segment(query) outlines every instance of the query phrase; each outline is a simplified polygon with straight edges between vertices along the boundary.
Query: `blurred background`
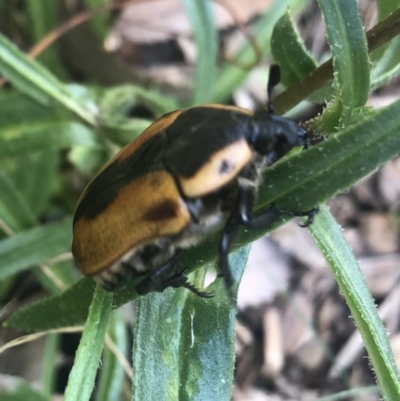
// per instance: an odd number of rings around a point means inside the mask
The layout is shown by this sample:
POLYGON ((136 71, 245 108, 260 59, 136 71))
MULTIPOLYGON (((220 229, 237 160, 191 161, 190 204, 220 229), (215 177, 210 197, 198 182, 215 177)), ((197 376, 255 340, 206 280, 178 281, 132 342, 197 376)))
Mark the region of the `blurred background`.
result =
MULTIPOLYGON (((25 154, 11 151, 0 160, 0 238, 4 239, 40 223, 56 222, 73 213, 79 194, 92 176, 110 156, 139 133, 156 117, 192 100, 197 52, 191 22, 179 0, 128 1, 94 0, 4 0, 0 2, 0 31, 24 51, 38 60, 62 81, 74 83, 73 90, 83 91, 88 100, 102 98, 100 117, 108 120, 106 140, 98 144, 90 135, 80 143, 55 144, 54 132, 67 129, 67 136, 88 134, 65 124, 65 114, 54 105, 42 106, 12 89, 5 79, 1 79, 0 100, 0 138, 6 141, 20 135, 22 143, 32 130, 41 133, 41 143, 25 142, 25 154), (120 84, 134 86, 111 90, 120 84), (120 122, 118 130, 109 122, 120 122)), ((235 385, 233 401, 317 400, 324 396, 351 389, 355 392, 343 399, 372 401, 379 400, 366 354, 344 301, 325 260, 307 232, 294 220, 269 235, 253 243, 249 261, 239 290, 237 324, 235 385)), ((332 200, 329 205, 358 260, 388 331, 396 362, 400 363, 399 307, 400 301, 399 197, 400 191, 400 160, 396 158, 345 193, 332 200)), ((260 45, 252 34, 252 26, 274 6, 274 0, 225 1, 214 1, 214 16, 218 29, 218 62, 241 70, 244 77, 239 84, 230 82, 220 93, 220 101, 252 109, 266 101, 266 85, 271 56, 260 57, 260 45), (234 55, 244 41, 253 45, 252 63, 246 65, 235 65, 234 55)), ((43 361, 49 348, 55 350, 52 387, 48 390, 54 400, 61 399, 79 340, 79 333, 48 336, 4 351, 0 356, 0 391, 11 390, 20 377, 37 384, 43 373, 43 361)), ((37 268, 19 273, 0 281, 0 322, 5 320, 20 307, 51 294, 57 294, 80 278, 69 251, 65 249, 55 258, 37 268)), ((316 2, 302 0, 291 3, 293 18, 310 53, 320 62, 329 58, 324 24, 316 2)), ((396 79, 370 95, 369 105, 380 108, 399 98, 399 83, 396 79)), ((370 29, 377 21, 376 0, 359 0, 358 4, 365 28, 370 29)), ((290 114, 299 121, 304 121, 318 114, 325 106, 305 103, 290 114)), ((128 304, 122 308, 120 317, 129 343, 134 323, 134 305, 128 304)), ((11 328, 0 327, 0 347, 23 334, 11 328)), ((130 379, 125 376, 120 400, 129 399, 130 379)), ((129 349, 124 356, 129 366, 129 349)))

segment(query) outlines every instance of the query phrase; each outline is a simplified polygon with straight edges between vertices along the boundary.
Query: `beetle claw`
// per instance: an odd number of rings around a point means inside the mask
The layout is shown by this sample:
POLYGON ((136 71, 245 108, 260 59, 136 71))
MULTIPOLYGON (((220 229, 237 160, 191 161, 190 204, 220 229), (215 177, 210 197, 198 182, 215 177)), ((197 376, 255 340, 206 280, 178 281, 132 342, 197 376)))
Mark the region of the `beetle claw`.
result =
POLYGON ((286 210, 278 209, 275 208, 275 204, 271 204, 271 209, 276 209, 280 214, 285 215, 287 215, 295 217, 307 217, 307 219, 305 223, 300 223, 299 226, 304 228, 310 226, 314 221, 315 217, 319 211, 319 207, 316 207, 310 210, 303 212, 294 212, 286 210))
POLYGON ((214 293, 202 291, 189 282, 187 276, 185 275, 188 271, 188 269, 184 269, 184 270, 169 277, 166 283, 165 288, 171 287, 176 288, 183 287, 189 290, 196 295, 202 298, 210 298, 214 297, 214 293))

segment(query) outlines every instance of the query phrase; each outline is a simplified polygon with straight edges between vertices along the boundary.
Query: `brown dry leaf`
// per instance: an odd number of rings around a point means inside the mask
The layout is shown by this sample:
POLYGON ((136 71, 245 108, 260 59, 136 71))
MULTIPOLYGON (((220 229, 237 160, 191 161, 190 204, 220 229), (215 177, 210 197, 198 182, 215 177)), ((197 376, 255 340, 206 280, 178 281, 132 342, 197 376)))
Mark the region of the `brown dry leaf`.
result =
MULTIPOLYGON (((278 395, 272 395, 258 389, 254 387, 243 390, 238 388, 234 388, 233 395, 233 401, 292 401, 283 398, 278 395)), ((294 401, 296 400, 291 400, 294 401)))
POLYGON ((360 231, 366 245, 370 251, 375 254, 387 254, 397 252, 399 248, 399 229, 397 225, 388 214, 376 212, 365 213, 360 221, 360 231))
POLYGON ((315 269, 326 269, 326 262, 307 229, 299 226, 299 221, 295 219, 289 222, 277 230, 270 234, 270 238, 274 240, 278 244, 282 251, 294 257, 303 264, 315 269))
POLYGON ((362 258, 359 261, 359 265, 365 277, 369 289, 373 297, 380 299, 386 296, 398 282, 400 278, 400 256, 399 252, 394 254, 380 255, 362 258))
MULTIPOLYGON (((106 51, 115 53, 122 61, 130 66, 141 79, 149 79, 160 84, 186 89, 190 88, 193 68, 197 55, 196 47, 192 35, 191 26, 181 2, 177 0, 150 0, 137 2, 126 7, 117 18, 106 39, 104 45, 106 51)), ((216 24, 220 32, 220 54, 231 59, 233 53, 246 39, 243 33, 237 26, 238 24, 245 26, 257 16, 266 12, 272 0, 250 0, 246 2, 239 0, 220 0, 212 2, 216 24)))
MULTIPOLYGON (((384 200, 386 205, 397 210, 399 205, 400 199, 400 158, 396 158, 382 167, 379 174, 380 178, 378 182, 378 186, 379 192, 384 200)), ((400 97, 398 94, 397 99, 400 97)))
MULTIPOLYGON (((137 2, 125 8, 117 19, 109 35, 109 39, 117 46, 122 38, 133 43, 145 43, 150 44, 156 42, 161 42, 177 38, 179 36, 190 37, 192 33, 190 24, 180 0, 149 0, 141 2, 137 2)), ((245 2, 239 0, 221 1, 217 2, 213 2, 214 16, 217 25, 220 30, 236 24, 230 12, 230 9, 244 24, 257 15, 264 13, 269 7, 271 0, 249 0, 245 2)), ((117 47, 113 47, 110 51, 115 51, 117 47)))
POLYGON ((270 240, 266 238, 262 238, 252 244, 248 262, 241 281, 238 294, 238 308, 241 309, 251 306, 255 307, 272 301, 278 293, 287 290, 289 275, 288 264, 288 260, 270 240))
POLYGON ((262 372, 265 376, 274 377, 281 373, 284 363, 283 334, 281 315, 277 307, 271 307, 266 310, 263 317, 263 329, 266 334, 264 337, 264 356, 263 358, 264 362, 262 368, 262 372))

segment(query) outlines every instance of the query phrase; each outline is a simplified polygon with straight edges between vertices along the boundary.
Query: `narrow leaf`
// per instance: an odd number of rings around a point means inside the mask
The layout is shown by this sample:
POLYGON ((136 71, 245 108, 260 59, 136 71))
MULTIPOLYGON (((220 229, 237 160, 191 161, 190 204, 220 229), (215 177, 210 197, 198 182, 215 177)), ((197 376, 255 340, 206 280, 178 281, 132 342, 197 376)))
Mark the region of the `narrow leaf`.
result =
MULTIPOLYGON (((99 38, 104 38, 109 28, 109 13, 97 13, 94 18, 89 21, 97 34, 99 38)), ((111 4, 113 0, 83 0, 87 8, 93 10, 94 12, 104 5, 111 4)))
POLYGON ((30 153, 26 150, 26 155, 16 162, 17 168, 13 175, 17 186, 23 195, 31 210, 37 218, 45 211, 49 209, 49 201, 53 191, 53 185, 57 176, 58 166, 60 162, 60 155, 56 152, 50 151, 44 152, 30 153))
MULTIPOLYGON (((217 279, 207 290, 216 292, 213 299, 202 299, 183 289, 170 289, 161 294, 151 294, 138 300, 138 314, 134 340, 133 358, 134 370, 132 400, 150 401, 179 399, 183 401, 210 400, 231 400, 234 357, 234 337, 235 309, 221 279, 217 279)), ((230 258, 233 273, 236 283, 239 281, 248 258, 249 246, 235 252, 230 258)))
POLYGON ((329 44, 331 49, 335 74, 335 79, 337 87, 337 100, 329 106, 325 120, 323 114, 320 126, 324 132, 331 132, 336 130, 339 124, 339 119, 342 126, 346 126, 351 122, 352 112, 355 108, 363 106, 366 102, 368 98, 369 88, 370 67, 366 37, 360 16, 357 8, 357 4, 355 0, 319 0, 319 4, 325 20, 329 44))
POLYGON ((64 396, 64 401, 89 401, 93 391, 96 374, 99 364, 105 336, 111 311, 112 299, 112 294, 108 293, 98 285, 94 294, 93 300, 89 309, 89 313, 75 358, 74 364, 70 374, 64 396))
POLYGON ((72 222, 69 217, 59 222, 36 227, 30 230, 19 233, 9 238, 0 241, 0 280, 18 272, 43 262, 69 250, 72 242, 72 222))
POLYGON ((102 125, 111 125, 115 126, 121 123, 126 122, 131 119, 131 114, 135 107, 144 105, 149 108, 151 113, 158 117, 166 113, 179 108, 179 103, 173 97, 165 95, 153 89, 152 90, 135 85, 130 84, 111 88, 106 90, 102 95, 99 104, 100 113, 99 118, 102 125))
MULTIPOLYGON (((52 0, 25 0, 26 10, 30 18, 31 29, 33 42, 37 42, 57 27, 58 22, 57 15, 57 4, 52 0)), ((57 48, 58 42, 57 42, 46 49, 38 58, 39 61, 54 72, 66 74, 65 73, 57 48)))
POLYGON ((171 97, 163 95, 156 91, 144 89, 134 85, 126 85, 108 89, 103 95, 99 104, 100 112, 99 122, 101 126, 102 133, 113 142, 123 146, 135 139, 139 134, 151 124, 150 119, 131 117, 132 112, 138 106, 142 107, 144 105, 148 108, 150 113, 157 117, 176 109, 180 109, 180 105, 171 97))
POLYGON ((10 125, 3 128, 0 137, 0 158, 8 157, 25 156, 34 152, 64 149, 76 145, 80 145, 100 148, 103 146, 98 136, 91 130, 82 124, 71 121, 38 120, 33 122, 27 123, 21 122, 15 125, 10 125))
MULTIPOLYGON (((378 15, 378 21, 380 22, 385 20, 388 16, 399 8, 400 2, 399 0, 378 0, 376 4, 378 15)), ((379 66, 382 57, 390 45, 391 44, 385 44, 373 52, 370 57, 372 62, 376 62, 379 66)))
POLYGON ((388 17, 391 13, 395 11, 399 8, 400 2, 399 0, 379 0, 376 5, 377 6, 378 14, 378 20, 381 21, 388 17))
POLYGON ((400 41, 396 41, 396 43, 393 43, 393 46, 390 46, 387 50, 388 53, 385 52, 384 58, 385 58, 384 62, 386 66, 381 71, 377 69, 373 71, 371 79, 371 91, 381 87, 400 74, 400 62, 394 65, 393 64, 394 58, 397 58, 399 49, 399 45, 400 41), (388 56, 388 59, 386 59, 386 56, 388 56), (392 66, 393 65, 393 68, 389 68, 392 66), (388 62, 386 65, 386 61, 388 62))
POLYGON ((55 100, 60 103, 65 107, 75 113, 91 125, 95 125, 95 114, 93 111, 93 104, 86 104, 79 99, 74 97, 72 92, 38 62, 29 58, 4 36, 0 34, 0 72, 20 90, 42 103, 49 104, 51 100, 55 100))
POLYGON ((323 206, 310 229, 312 235, 329 263, 337 281, 341 292, 345 298, 354 319, 359 329, 373 366, 384 400, 395 400, 400 399, 400 379, 385 329, 377 313, 376 307, 367 286, 364 278, 358 266, 354 256, 344 238, 341 230, 327 208, 323 206))
POLYGON ((93 279, 89 278, 84 278, 60 295, 53 296, 22 308, 17 311, 10 319, 6 321, 6 326, 12 326, 20 330, 32 332, 83 325, 87 319, 89 307, 92 300, 95 287, 95 283, 93 279))
MULTIPOLYGON (((102 368, 96 393, 96 401, 102 401, 117 400, 121 399, 121 395, 123 387, 124 376, 124 372, 121 364, 109 347, 108 347, 103 350, 102 368)), ((110 321, 108 332, 111 339, 118 348, 122 355, 128 355, 128 343, 126 325, 122 315, 122 310, 114 312, 110 321)))
POLYGON ((23 380, 15 379, 16 389, 11 391, 7 391, 1 392, 1 401, 28 401, 26 400, 33 401, 50 401, 50 397, 47 397, 37 390, 35 389, 29 384, 23 380))
POLYGON ((195 105, 210 102, 212 93, 212 89, 215 81, 217 60, 217 50, 218 44, 217 29, 214 22, 212 4, 211 0, 199 0, 195 1, 189 0, 181 0, 191 25, 197 48, 197 60, 194 81, 194 91, 192 103, 195 105))
POLYGON ((0 219, 14 232, 31 227, 37 223, 35 216, 31 211, 22 194, 16 186, 14 181, 4 172, 0 170, 0 219))
POLYGON ((58 117, 59 111, 56 107, 43 105, 26 95, 15 90, 2 90, 0 93, 0 119, 1 135, 3 135, 3 127, 14 126, 21 124, 29 124, 30 122, 34 122, 42 120, 48 121, 58 117))
POLYGON ((308 52, 305 47, 297 30, 288 10, 287 10, 274 26, 271 39, 271 49, 274 60, 281 68, 282 83, 286 86, 290 86, 299 81, 306 75, 310 73, 316 69, 317 63, 314 59, 308 52))
POLYGON ((56 366, 58 357, 59 357, 60 334, 56 333, 53 333, 46 336, 45 342, 45 346, 42 360, 41 379, 41 390, 47 397, 51 397, 55 389, 57 371, 53 368, 56 366))

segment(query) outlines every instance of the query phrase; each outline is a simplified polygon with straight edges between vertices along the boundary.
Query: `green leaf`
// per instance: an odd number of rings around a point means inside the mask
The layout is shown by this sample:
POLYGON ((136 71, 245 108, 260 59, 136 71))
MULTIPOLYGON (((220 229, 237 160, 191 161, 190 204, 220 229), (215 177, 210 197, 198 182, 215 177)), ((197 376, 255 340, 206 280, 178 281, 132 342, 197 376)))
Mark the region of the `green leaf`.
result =
POLYGON ((112 156, 111 149, 107 148, 100 149, 91 147, 83 146, 74 146, 68 153, 67 157, 69 162, 73 164, 76 169, 84 176, 89 177, 87 178, 93 177, 110 158, 112 156))
POLYGON ((314 59, 308 52, 305 47, 297 30, 288 9, 284 15, 278 20, 273 29, 271 40, 271 49, 274 60, 281 68, 281 73, 282 83, 286 86, 290 86, 299 81, 317 68, 317 63, 314 59))
POLYGON ((3 127, 14 126, 22 123, 29 124, 27 123, 43 120, 47 121, 55 118, 60 114, 58 109, 53 106, 44 106, 28 96, 15 90, 5 90, 0 91, 0 127, 2 128, 1 133, 3 132, 3 127))
MULTIPOLYGON (((37 42, 57 27, 58 22, 57 15, 57 4, 52 0, 25 0, 26 10, 29 15, 31 27, 32 41, 37 42)), ((57 43, 43 50, 45 51, 39 55, 38 60, 49 68, 53 70, 53 72, 58 72, 66 75, 57 50, 57 43)))
MULTIPOLYGON (((113 352, 108 347, 103 350, 102 367, 101 374, 99 379, 98 388, 96 392, 96 401, 102 401, 117 400, 121 399, 121 395, 123 387, 124 373, 123 368, 113 352)), ((113 312, 109 326, 108 333, 111 339, 118 348, 122 355, 128 355, 128 343, 126 325, 122 315, 122 310, 113 312)))
POLYGON ((155 90, 144 89, 135 85, 122 85, 106 90, 102 95, 99 104, 100 113, 99 120, 102 125, 117 125, 125 122, 130 119, 131 112, 138 106, 149 108, 152 113, 157 117, 176 109, 180 108, 178 103, 174 98, 162 94, 155 90))
POLYGON ((355 0, 319 0, 319 4, 325 20, 328 39, 332 53, 337 91, 337 98, 328 108, 326 116, 322 115, 318 125, 322 132, 331 132, 336 131, 338 126, 346 127, 351 121, 352 112, 355 108, 363 106, 368 98, 370 79, 370 67, 366 37, 362 23, 355 0))
MULTIPOLYGON (((210 299, 199 298, 185 289, 168 289, 162 294, 150 294, 138 300, 138 312, 134 338, 133 361, 133 382, 132 400, 150 401, 155 400, 226 400, 231 400, 234 357, 234 342, 235 308, 226 290, 223 280, 218 279, 206 290, 215 292, 215 297, 210 299)), ((240 280, 248 255, 249 247, 244 247, 230 256, 233 275, 236 283, 240 280)))
POLYGON ((0 170, 0 218, 11 230, 15 232, 31 227, 37 223, 35 215, 31 211, 22 194, 16 186, 14 181, 4 172, 0 170))
POLYGON ((365 394, 371 395, 374 394, 379 394, 379 390, 378 386, 367 386, 354 388, 348 390, 337 392, 331 395, 320 397, 315 401, 340 401, 353 398, 360 400, 362 400, 362 396, 365 394))
POLYGON ((9 298, 10 291, 14 288, 15 281, 13 276, 8 278, 0 281, 0 302, 6 303, 9 298))
POLYGON ((209 0, 199 0, 195 1, 189 0, 181 0, 183 6, 185 10, 191 25, 196 43, 197 51, 197 58, 194 82, 194 90, 192 104, 195 105, 210 102, 212 93, 212 89, 215 81, 217 65, 218 38, 217 31, 213 16, 212 2, 209 0))
POLYGON ((34 388, 26 382, 24 380, 16 379, 17 387, 16 389, 11 391, 5 392, 1 392, 1 401, 28 401, 26 400, 33 401, 50 401, 50 399, 34 388))
MULTIPOLYGON (((295 84, 282 93, 276 96, 274 100, 275 111, 280 114, 284 114, 305 99, 316 96, 315 92, 320 90, 324 91, 327 86, 333 80, 333 72, 332 59, 329 59, 308 76, 301 81, 295 84)), ((377 49, 395 37, 399 35, 400 31, 400 9, 394 12, 383 21, 367 32, 368 42, 368 47, 371 52, 377 49)))
POLYGON ((97 285, 94 295, 78 349, 76 353, 74 364, 69 376, 68 383, 65 392, 64 401, 85 401, 90 399, 94 386, 97 369, 99 365, 102 349, 110 315, 113 296, 97 285))
POLYGON ((93 279, 85 277, 60 295, 51 297, 21 308, 6 321, 5 325, 17 328, 20 330, 32 332, 83 325, 87 319, 89 307, 92 300, 95 287, 95 283, 93 279))
POLYGON ((93 104, 88 104, 73 96, 71 91, 37 61, 30 59, 11 42, 4 36, 0 34, 0 72, 20 90, 43 104, 49 104, 51 100, 55 100, 68 109, 74 112, 89 124, 95 125, 95 115, 96 111, 93 104))
MULTIPOLYGON (((106 34, 109 27, 109 13, 97 13, 97 16, 95 13, 95 18, 91 18, 90 22, 95 31, 100 38, 103 38, 106 34)), ((113 0, 84 0, 85 6, 94 12, 104 5, 111 4, 113 0)))
MULTIPOLYGON (((378 21, 380 22, 385 20, 388 16, 399 8, 400 2, 399 0, 380 0, 376 2, 378 17, 378 21)), ((386 44, 375 50, 371 55, 371 61, 376 62, 380 64, 382 56, 386 51, 390 45, 386 44)), ((378 69, 382 69, 379 66, 378 69)))
POLYGON ((113 142, 123 146, 135 139, 138 136, 151 124, 150 120, 141 118, 129 117, 138 105, 140 108, 144 107, 149 108, 151 113, 158 117, 166 113, 180 108, 179 104, 172 98, 161 94, 155 91, 150 91, 134 85, 127 85, 110 89, 106 91, 101 99, 99 107, 100 108, 99 119, 102 134, 108 138, 113 142))
POLYGON ((36 269, 35 274, 38 279, 43 287, 48 290, 49 293, 53 295, 58 295, 62 293, 66 288, 68 288, 77 282, 81 277, 81 275, 75 264, 73 260, 66 260, 59 263, 52 263, 46 266, 50 270, 46 270, 46 274, 42 269, 36 269), (48 272, 50 272, 50 276, 49 276, 48 272))
POLYGON ((384 68, 382 70, 378 70, 378 65, 376 71, 374 68, 371 80, 371 91, 381 87, 400 74, 400 62, 397 62, 398 53, 400 46, 400 40, 398 41, 396 37, 396 43, 388 47, 382 59, 382 64, 379 65, 379 67, 383 66, 384 68))
POLYGON ((19 233, 9 238, 0 241, 0 280, 16 273, 43 262, 69 250, 72 242, 72 220, 66 217, 63 221, 58 222, 36 227, 30 230, 19 233))
MULTIPOLYGON (((400 63, 400 58, 399 54, 400 48, 400 37, 396 37, 388 43, 378 49, 371 54, 371 58, 375 63, 371 75, 371 79, 373 82, 372 86, 375 87, 381 86, 394 76, 398 74, 400 63)), ((384 19, 392 12, 399 8, 400 2, 399 0, 391 1, 384 0, 378 2, 379 19, 384 19)))
POLYGON ((104 146, 98 136, 91 130, 85 126, 77 122, 69 121, 57 121, 53 120, 41 120, 28 122, 20 121, 20 123, 15 125, 10 125, 3 128, 0 134, 0 158, 21 156, 25 156, 33 152, 52 151, 68 148, 77 145, 100 148, 104 146))
POLYGON ((132 118, 114 125, 114 126, 110 124, 106 126, 101 126, 101 133, 111 141, 117 145, 124 146, 131 142, 139 136, 145 129, 149 127, 152 122, 146 119, 132 118))
POLYGON ((324 205, 310 228, 311 233, 329 263, 337 281, 341 292, 345 298, 354 319, 359 329, 373 366, 379 384, 380 390, 385 400, 395 400, 400 399, 400 379, 385 329, 377 313, 375 304, 367 287, 365 280, 349 247, 344 238, 341 229, 324 205))
POLYGON ((17 169, 14 174, 16 185, 20 190, 29 206, 29 209, 38 217, 49 208, 49 201, 52 194, 53 185, 57 174, 57 169, 60 162, 60 154, 51 151, 35 153, 30 153, 27 151, 27 155, 17 161, 17 169))
POLYGON ((53 368, 56 366, 58 357, 59 357, 60 334, 56 333, 53 333, 46 336, 45 345, 42 362, 41 377, 41 387, 43 394, 50 398, 55 390, 55 385, 57 378, 57 371, 53 368))
POLYGON ((390 15, 390 14, 398 9, 400 5, 400 1, 398 0, 379 0, 376 4, 378 12, 378 21, 382 21, 390 15))

